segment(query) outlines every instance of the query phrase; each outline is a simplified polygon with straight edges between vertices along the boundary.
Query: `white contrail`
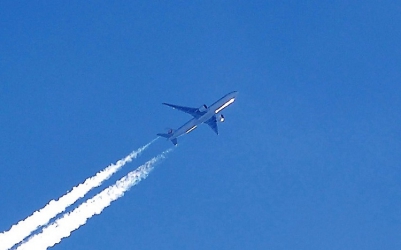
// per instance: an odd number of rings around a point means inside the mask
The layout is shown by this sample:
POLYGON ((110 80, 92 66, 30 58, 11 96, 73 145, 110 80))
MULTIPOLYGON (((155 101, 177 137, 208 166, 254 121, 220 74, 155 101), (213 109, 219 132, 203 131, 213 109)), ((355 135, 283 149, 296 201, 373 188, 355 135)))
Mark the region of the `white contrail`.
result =
POLYGON ((83 197, 92 189, 101 185, 104 181, 108 179, 123 166, 127 163, 130 162, 140 154, 144 150, 157 139, 157 138, 139 149, 132 152, 127 156, 99 172, 94 176, 87 179, 82 183, 75 187, 69 192, 64 195, 57 200, 51 200, 46 206, 30 215, 30 216, 14 225, 7 231, 0 234, 0 250, 5 250, 10 248, 24 239, 40 227, 48 223, 50 219, 54 218, 58 214, 64 211, 68 207, 73 204, 79 199, 83 197))
POLYGON ((88 219, 97 214, 99 214, 114 201, 123 196, 125 192, 138 183, 143 179, 145 179, 154 168, 155 163, 164 158, 171 149, 169 149, 158 155, 117 181, 114 185, 110 186, 92 198, 86 201, 72 211, 63 215, 63 217, 59 218, 53 223, 44 228, 41 233, 34 235, 25 242, 20 245, 17 249, 20 250, 40 250, 49 248, 60 242, 64 238, 70 236, 72 231, 76 230, 81 226, 85 224, 88 219))

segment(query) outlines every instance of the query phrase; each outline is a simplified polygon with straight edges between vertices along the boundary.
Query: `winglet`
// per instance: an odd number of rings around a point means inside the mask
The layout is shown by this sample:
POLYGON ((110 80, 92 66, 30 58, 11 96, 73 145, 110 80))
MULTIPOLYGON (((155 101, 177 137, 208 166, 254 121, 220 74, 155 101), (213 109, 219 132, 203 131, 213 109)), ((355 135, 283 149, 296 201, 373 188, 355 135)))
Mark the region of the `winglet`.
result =
POLYGON ((174 108, 172 109, 176 109, 176 105, 171 104, 167 103, 163 103, 161 104, 174 108))

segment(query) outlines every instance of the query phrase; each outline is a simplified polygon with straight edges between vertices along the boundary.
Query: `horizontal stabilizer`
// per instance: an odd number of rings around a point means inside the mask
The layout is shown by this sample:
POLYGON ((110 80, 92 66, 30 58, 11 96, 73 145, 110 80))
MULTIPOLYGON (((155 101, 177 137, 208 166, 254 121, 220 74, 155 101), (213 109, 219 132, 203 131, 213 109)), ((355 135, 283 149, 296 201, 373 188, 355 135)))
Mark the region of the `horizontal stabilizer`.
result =
MULTIPOLYGON (((172 134, 160 133, 157 134, 157 135, 168 139, 172 136, 172 134)), ((171 142, 175 145, 177 145, 178 141, 177 142, 177 138, 173 138, 175 139, 171 139, 171 142)))
POLYGON ((159 133, 157 135, 168 139, 169 138, 171 137, 171 134, 159 133))
POLYGON ((178 138, 175 138, 171 140, 174 145, 176 146, 178 142, 177 139, 178 138))

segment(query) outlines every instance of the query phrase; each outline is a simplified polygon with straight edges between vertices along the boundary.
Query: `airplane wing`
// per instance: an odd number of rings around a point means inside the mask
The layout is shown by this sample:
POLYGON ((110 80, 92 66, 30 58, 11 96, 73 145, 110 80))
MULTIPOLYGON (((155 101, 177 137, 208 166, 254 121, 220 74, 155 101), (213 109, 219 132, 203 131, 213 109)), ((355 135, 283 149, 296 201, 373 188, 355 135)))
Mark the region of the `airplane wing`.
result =
POLYGON ((216 116, 215 114, 214 116, 205 122, 206 124, 210 126, 213 131, 218 135, 218 128, 216 116))
POLYGON ((162 104, 184 112, 189 114, 196 118, 201 116, 204 112, 199 111, 199 109, 198 108, 194 108, 181 106, 165 103, 162 103, 162 104))

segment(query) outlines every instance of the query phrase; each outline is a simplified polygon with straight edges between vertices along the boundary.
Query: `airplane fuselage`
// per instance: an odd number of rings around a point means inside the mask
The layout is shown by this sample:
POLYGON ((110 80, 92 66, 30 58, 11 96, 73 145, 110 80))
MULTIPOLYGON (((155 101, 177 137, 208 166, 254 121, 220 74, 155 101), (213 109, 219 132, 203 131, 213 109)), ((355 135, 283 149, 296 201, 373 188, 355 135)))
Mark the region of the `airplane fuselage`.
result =
POLYGON ((195 118, 193 118, 180 127, 176 130, 174 132, 171 136, 170 139, 175 139, 185 134, 187 134, 191 132, 195 129, 201 124, 207 121, 213 117, 213 116, 218 114, 224 109, 233 103, 238 94, 237 90, 229 93, 211 105, 207 108, 204 114, 199 117, 195 118))

